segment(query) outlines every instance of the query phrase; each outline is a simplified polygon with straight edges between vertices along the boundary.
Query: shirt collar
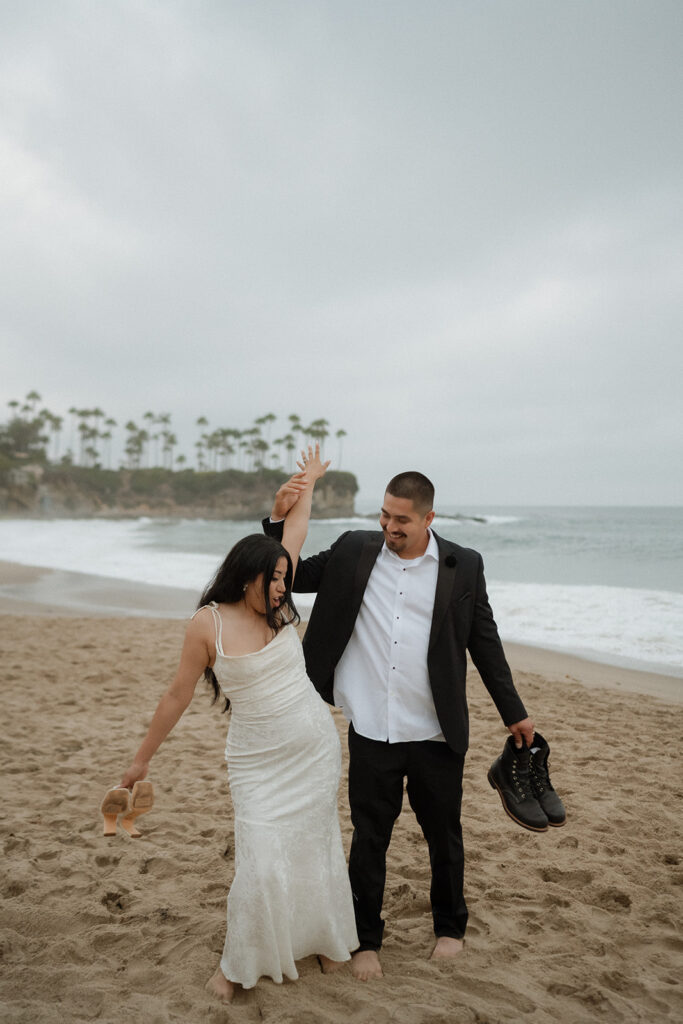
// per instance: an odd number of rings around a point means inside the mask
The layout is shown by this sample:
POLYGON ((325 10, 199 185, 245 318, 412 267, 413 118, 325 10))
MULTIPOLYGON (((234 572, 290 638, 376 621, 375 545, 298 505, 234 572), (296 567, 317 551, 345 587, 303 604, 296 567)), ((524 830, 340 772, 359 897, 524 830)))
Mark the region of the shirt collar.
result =
POLYGON ((428 528, 429 539, 427 547, 423 555, 416 558, 408 560, 400 558, 400 556, 393 552, 386 546, 386 542, 384 542, 381 553, 383 557, 388 557, 401 563, 407 568, 412 565, 418 565, 425 559, 429 557, 438 562, 439 560, 439 550, 437 541, 433 532, 428 528))

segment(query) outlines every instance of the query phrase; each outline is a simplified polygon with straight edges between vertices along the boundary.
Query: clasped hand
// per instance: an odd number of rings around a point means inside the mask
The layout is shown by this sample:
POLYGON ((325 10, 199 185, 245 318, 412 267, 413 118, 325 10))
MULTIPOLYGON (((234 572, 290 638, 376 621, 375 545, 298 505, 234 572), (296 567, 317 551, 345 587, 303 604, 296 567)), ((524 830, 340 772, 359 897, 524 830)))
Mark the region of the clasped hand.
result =
POLYGON ((307 487, 312 487, 325 473, 331 461, 321 462, 319 443, 315 443, 315 448, 309 445, 307 450, 301 449, 301 460, 296 460, 301 471, 292 475, 277 491, 271 513, 271 518, 277 521, 285 518, 300 496, 307 487))

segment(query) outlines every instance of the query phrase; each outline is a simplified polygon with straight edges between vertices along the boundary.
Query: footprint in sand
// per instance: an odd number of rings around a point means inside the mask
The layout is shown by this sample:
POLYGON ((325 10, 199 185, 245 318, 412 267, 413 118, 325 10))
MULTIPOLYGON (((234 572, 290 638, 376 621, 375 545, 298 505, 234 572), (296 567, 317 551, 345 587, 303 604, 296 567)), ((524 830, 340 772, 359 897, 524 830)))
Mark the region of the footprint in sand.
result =
POLYGON ((130 948, 131 938, 128 930, 119 926, 115 929, 105 927, 101 927, 93 934, 89 937, 89 941, 96 952, 100 953, 111 954, 113 950, 119 947, 126 949, 130 948))
POLYGON ((16 850, 17 851, 28 852, 29 841, 22 837, 18 837, 10 834, 4 845, 4 853, 8 854, 16 850))
POLYGON ((597 893, 595 899, 595 905, 609 911, 624 911, 630 909, 632 901, 629 895, 613 887, 601 890, 597 893))
POLYGON ((16 879, 8 884, 3 890, 3 896, 8 899, 11 899, 22 895, 29 888, 28 884, 16 879))
POLYGON ((119 892, 107 892, 102 898, 101 902, 111 913, 120 914, 124 913, 128 906, 129 902, 127 895, 119 892))
POLYGON ((174 877, 177 871, 177 868, 174 862, 160 857, 153 857, 144 860, 138 870, 138 874, 149 874, 152 878, 159 879, 164 879, 174 877))
POLYGON ((593 879, 593 873, 589 871, 579 869, 566 871, 553 867, 541 868, 539 874, 544 882, 550 882, 568 885, 585 885, 590 883, 593 879))
POLYGON ((99 855, 95 857, 95 862, 98 867, 116 867, 119 863, 122 857, 111 855, 99 855))

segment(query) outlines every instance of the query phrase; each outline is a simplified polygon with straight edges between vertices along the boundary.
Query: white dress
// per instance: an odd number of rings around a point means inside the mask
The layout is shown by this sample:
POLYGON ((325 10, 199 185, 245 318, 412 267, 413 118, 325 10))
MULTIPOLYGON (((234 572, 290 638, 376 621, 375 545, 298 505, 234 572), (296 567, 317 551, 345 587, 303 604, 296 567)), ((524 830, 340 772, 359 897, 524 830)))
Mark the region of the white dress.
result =
POLYGON ((317 952, 337 961, 347 960, 358 944, 351 894, 338 819, 337 798, 341 764, 340 742, 331 714, 306 674, 302 648, 294 626, 284 626, 262 650, 241 656, 226 656, 222 648, 221 621, 215 606, 210 606, 216 625, 216 661, 213 669, 220 686, 231 703, 231 721, 225 750, 235 819, 235 876, 227 898, 227 934, 220 968, 227 979, 250 989, 263 974, 277 982, 298 977, 295 961, 317 952))

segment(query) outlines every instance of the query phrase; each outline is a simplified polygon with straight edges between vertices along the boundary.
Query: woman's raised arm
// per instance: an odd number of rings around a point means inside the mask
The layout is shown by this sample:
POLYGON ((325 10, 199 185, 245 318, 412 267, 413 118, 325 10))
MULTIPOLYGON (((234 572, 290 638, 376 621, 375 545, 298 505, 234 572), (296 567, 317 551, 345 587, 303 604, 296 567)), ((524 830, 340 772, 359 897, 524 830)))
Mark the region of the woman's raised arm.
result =
POLYGON ((301 450, 301 460, 298 464, 305 474, 304 483, 304 488, 296 502, 288 512, 284 524, 282 544, 288 552, 295 570, 300 552, 306 537, 311 510, 313 492, 316 481, 324 475, 331 461, 321 462, 319 444, 315 443, 315 450, 309 445, 307 451, 301 450))

